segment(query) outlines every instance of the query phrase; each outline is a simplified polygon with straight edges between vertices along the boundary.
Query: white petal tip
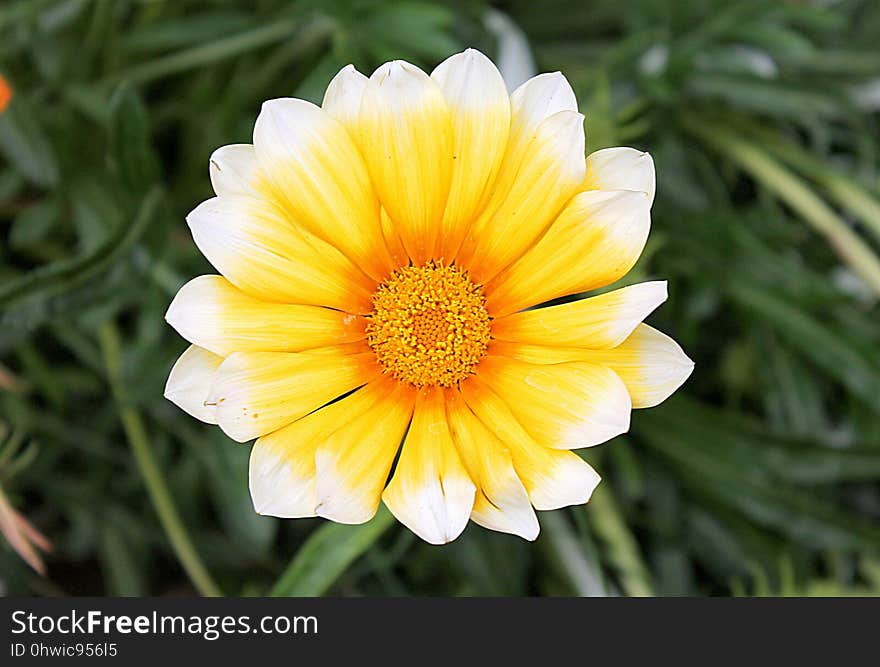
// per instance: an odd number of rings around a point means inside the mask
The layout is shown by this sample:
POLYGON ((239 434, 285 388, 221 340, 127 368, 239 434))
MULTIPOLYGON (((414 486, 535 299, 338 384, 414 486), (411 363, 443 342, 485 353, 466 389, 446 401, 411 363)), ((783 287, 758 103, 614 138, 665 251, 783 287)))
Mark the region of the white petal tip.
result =
POLYGON ((302 518, 315 516, 311 509, 315 504, 314 478, 301 473, 297 474, 291 464, 264 441, 257 441, 251 452, 248 475, 248 484, 254 511, 261 516, 281 518, 302 518))
POLYGON ((391 492, 383 494, 385 504, 396 518, 420 538, 433 545, 441 545, 454 541, 465 529, 472 510, 476 489, 470 481, 461 480, 457 482, 448 479, 443 487, 429 485, 416 492, 410 491, 406 499, 399 503, 391 492))
POLYGON ((588 486, 585 490, 585 495, 583 500, 581 504, 588 503, 596 489, 601 482, 601 476, 593 470, 594 476, 589 482, 588 486))
POLYGON ((377 508, 358 507, 356 503, 351 502, 347 499, 334 502, 332 499, 326 499, 318 502, 314 509, 314 515, 342 524, 353 525, 358 525, 366 523, 372 519, 376 514, 377 508))
POLYGON ((191 345, 174 364, 170 372, 163 391, 163 396, 185 412, 205 423, 216 424, 216 416, 214 407, 208 398, 210 387, 222 358, 202 348, 191 345))

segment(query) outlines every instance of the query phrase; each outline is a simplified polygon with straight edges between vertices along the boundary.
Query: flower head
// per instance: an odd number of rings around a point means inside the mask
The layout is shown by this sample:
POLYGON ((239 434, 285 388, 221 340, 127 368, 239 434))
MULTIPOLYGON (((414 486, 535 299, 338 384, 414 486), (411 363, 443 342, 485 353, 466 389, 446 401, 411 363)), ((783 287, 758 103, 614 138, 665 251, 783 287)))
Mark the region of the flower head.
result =
POLYGON ((596 445, 628 430, 631 409, 657 405, 685 381, 693 365, 674 341, 641 321, 666 298, 665 282, 647 282, 550 307, 529 307, 610 285, 630 271, 646 243, 654 188, 651 156, 628 148, 606 149, 585 157, 583 119, 570 86, 561 73, 541 74, 508 94, 497 68, 480 52, 469 50, 446 59, 430 76, 406 62, 387 62, 368 78, 347 66, 331 81, 321 107, 294 98, 266 101, 255 125, 253 145, 226 145, 211 156, 210 171, 216 197, 199 205, 187 218, 196 244, 222 275, 197 277, 179 290, 166 318, 192 344, 172 368, 165 396, 195 417, 218 425, 236 441, 256 440, 250 460, 250 488, 257 512, 280 517, 321 516, 344 523, 361 523, 374 516, 381 498, 400 521, 429 543, 446 543, 462 532, 469 518, 484 526, 534 539, 540 529, 534 512, 587 502, 600 476, 571 449, 596 445))
POLYGON ((13 94, 12 88, 4 76, 0 73, 0 114, 4 111, 12 100, 13 94))

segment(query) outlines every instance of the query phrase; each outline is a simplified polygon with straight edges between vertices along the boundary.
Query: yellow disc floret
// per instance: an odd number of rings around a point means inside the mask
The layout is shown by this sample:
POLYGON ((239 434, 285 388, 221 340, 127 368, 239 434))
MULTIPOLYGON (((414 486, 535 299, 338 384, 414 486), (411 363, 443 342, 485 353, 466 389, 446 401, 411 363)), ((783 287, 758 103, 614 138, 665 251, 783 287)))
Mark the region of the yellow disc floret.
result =
POLYGON ((373 297, 373 309, 366 328, 367 339, 382 366, 398 380, 420 387, 432 385, 453 386, 468 377, 486 352, 490 337, 490 320, 481 286, 472 282, 465 271, 456 266, 432 261, 422 266, 407 266, 397 269, 378 288, 373 297))

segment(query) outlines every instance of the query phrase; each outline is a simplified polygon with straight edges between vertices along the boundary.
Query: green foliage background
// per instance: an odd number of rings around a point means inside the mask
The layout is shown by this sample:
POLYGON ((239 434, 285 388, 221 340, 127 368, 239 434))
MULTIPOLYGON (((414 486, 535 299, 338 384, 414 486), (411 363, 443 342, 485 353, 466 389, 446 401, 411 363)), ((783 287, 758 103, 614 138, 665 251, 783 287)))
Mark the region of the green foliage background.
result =
POLYGON ((363 528, 263 518, 252 513, 246 482, 248 449, 185 415, 161 397, 167 371, 186 345, 163 321, 164 311, 180 284, 211 269, 192 244, 183 216, 211 193, 206 162, 214 147, 248 140, 262 100, 291 94, 318 101, 330 76, 350 61, 367 73, 386 59, 405 58, 429 69, 449 54, 471 45, 494 57, 497 44, 482 22, 488 4, 375 1, 7 0, 0 5, 0 69, 16 92, 0 123, 0 484, 8 499, 54 542, 46 579, 31 571, 5 543, 0 544, 0 586, 10 594, 185 594, 500 595, 617 594, 629 595, 877 594, 880 590, 880 320, 876 304, 880 290, 880 131, 880 4, 867 0, 756 2, 645 0, 512 1, 496 4, 526 32, 540 71, 561 70, 571 79, 586 114, 589 149, 628 144, 653 153, 659 178, 650 245, 628 282, 654 277, 669 279, 670 300, 649 321, 674 336, 697 363, 694 374, 679 394, 657 409, 634 412, 632 433, 584 453, 605 479, 590 505, 541 515, 542 535, 534 544, 474 527, 445 549, 427 546, 382 514, 363 528))

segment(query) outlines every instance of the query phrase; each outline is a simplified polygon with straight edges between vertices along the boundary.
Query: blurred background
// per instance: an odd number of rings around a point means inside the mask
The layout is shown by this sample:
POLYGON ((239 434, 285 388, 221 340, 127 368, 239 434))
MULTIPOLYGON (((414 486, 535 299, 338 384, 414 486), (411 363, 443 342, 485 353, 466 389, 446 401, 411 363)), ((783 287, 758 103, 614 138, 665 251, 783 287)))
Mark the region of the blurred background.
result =
POLYGON ((286 595, 868 595, 880 593, 880 181, 880 4, 871 0, 776 1, 573 0, 433 3, 385 1, 4 0, 0 8, 0 71, 12 93, 0 119, 0 526, 0 592, 11 595, 286 595), (483 50, 513 78, 560 69, 572 82, 587 120, 588 150, 625 144, 652 152, 659 177, 651 240, 629 281, 669 279, 670 300, 648 321, 677 339, 696 362, 696 371, 678 394, 658 408, 634 413, 631 433, 583 453, 605 479, 589 505, 541 515, 542 534, 535 544, 472 526, 450 547, 430 547, 382 514, 364 527, 262 518, 253 513, 247 487, 248 449, 184 414, 161 397, 168 370, 186 344, 162 319, 177 288, 194 275, 214 272, 193 245, 183 217, 211 194, 207 158, 218 145, 248 141, 262 100, 291 95, 319 102, 331 76, 350 61, 365 73, 388 59, 404 58, 427 69, 469 45, 483 50))

